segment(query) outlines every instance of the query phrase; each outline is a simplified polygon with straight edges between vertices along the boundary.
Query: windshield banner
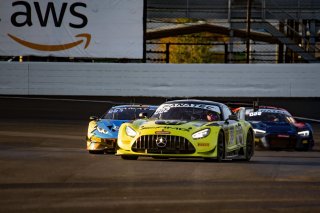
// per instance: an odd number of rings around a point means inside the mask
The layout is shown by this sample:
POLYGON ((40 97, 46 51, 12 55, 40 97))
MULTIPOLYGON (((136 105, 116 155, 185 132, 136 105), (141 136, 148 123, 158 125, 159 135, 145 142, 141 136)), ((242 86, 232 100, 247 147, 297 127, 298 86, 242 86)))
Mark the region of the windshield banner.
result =
POLYGON ((67 57, 121 58, 141 59, 143 56, 143 0, 71 0, 65 1, 57 0, 53 1, 45 0, 24 0, 22 1, 0 0, 0 55, 5 56, 25 56, 29 55, 67 57))
POLYGON ((216 112, 220 114, 221 112, 219 107, 214 105, 198 104, 180 103, 176 103, 174 104, 164 104, 159 107, 154 114, 159 114, 164 113, 170 110, 170 108, 182 107, 185 108, 194 108, 207 110, 216 112))

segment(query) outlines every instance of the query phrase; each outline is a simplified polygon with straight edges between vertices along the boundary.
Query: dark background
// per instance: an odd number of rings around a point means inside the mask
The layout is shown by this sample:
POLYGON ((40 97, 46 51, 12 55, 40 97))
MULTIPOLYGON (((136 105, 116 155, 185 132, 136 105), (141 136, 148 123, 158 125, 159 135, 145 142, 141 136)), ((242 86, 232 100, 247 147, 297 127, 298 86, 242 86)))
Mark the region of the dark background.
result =
MULTIPOLYGON (((5 119, 11 118, 30 119, 46 119, 69 120, 87 120, 92 115, 100 115, 113 105, 126 104, 153 104, 158 105, 168 100, 181 99, 185 99, 186 97, 169 98, 161 97, 114 97, 72 96, 0 96, 0 118, 5 119)), ((242 103, 251 104, 255 101, 259 100, 259 105, 275 106, 287 109, 293 116, 303 117, 313 119, 320 120, 320 98, 226 98, 204 97, 196 97, 195 99, 211 100, 224 103, 242 103)), ((194 97, 187 97, 190 99, 194 97)))

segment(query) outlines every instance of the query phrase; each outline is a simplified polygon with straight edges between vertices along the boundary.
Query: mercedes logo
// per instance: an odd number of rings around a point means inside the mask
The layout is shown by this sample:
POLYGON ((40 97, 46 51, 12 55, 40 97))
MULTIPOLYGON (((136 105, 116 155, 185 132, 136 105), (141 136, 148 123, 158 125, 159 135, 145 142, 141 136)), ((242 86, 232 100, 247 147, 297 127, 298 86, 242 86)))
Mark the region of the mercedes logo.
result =
POLYGON ((167 143, 166 139, 163 137, 158 137, 155 142, 156 142, 156 145, 161 148, 165 147, 167 143))

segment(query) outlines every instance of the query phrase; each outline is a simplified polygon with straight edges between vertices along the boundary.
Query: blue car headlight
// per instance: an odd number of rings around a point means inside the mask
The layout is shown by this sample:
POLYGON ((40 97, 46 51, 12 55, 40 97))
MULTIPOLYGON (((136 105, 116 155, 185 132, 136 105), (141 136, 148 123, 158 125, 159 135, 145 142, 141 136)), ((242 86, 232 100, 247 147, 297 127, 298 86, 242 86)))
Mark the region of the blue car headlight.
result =
POLYGON ((119 131, 120 126, 113 126, 112 130, 113 129, 115 131, 119 131))
POLYGON ((257 134, 265 134, 266 132, 266 131, 258 129, 254 129, 254 133, 257 134))
POLYGON ((310 131, 306 130, 304 131, 297 132, 299 133, 297 134, 303 137, 308 137, 310 133, 310 131))
POLYGON ((100 127, 97 127, 97 131, 104 134, 108 134, 108 131, 100 127))
POLYGON ((210 132, 210 129, 203 129, 205 130, 201 130, 193 134, 192 133, 192 138, 195 139, 200 139, 208 136, 210 132))

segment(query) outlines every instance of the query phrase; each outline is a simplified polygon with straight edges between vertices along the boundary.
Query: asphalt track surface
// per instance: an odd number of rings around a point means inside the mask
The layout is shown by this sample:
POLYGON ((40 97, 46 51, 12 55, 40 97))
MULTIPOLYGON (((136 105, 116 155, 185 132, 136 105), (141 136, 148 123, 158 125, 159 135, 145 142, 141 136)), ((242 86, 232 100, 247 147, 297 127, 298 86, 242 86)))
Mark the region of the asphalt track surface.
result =
POLYGON ((85 140, 88 118, 83 118, 83 114, 100 114, 114 103, 98 102, 94 103, 62 101, 0 98, 0 212, 157 212, 320 212, 320 179, 319 124, 313 124, 316 134, 316 146, 314 151, 308 152, 284 151, 256 151, 255 155, 250 162, 225 161, 221 163, 204 161, 200 159, 178 159, 158 160, 150 158, 140 158, 136 161, 126 161, 117 156, 108 154, 100 155, 91 155, 85 149, 85 140))

